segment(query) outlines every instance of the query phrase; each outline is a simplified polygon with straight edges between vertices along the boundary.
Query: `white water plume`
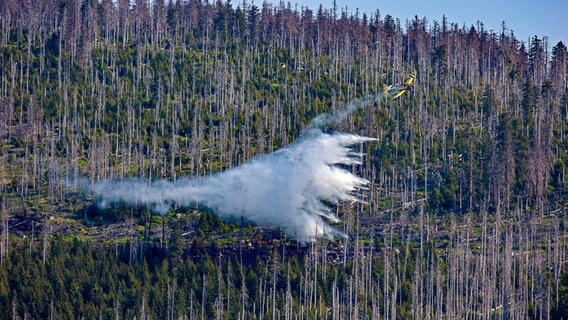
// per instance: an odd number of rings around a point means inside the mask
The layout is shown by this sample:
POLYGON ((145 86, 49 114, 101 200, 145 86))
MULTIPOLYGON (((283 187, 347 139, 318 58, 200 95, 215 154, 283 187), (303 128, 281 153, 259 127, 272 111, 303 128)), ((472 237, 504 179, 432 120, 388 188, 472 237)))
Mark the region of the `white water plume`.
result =
POLYGON ((174 204, 191 205, 195 204, 209 208, 221 216, 243 217, 261 225, 281 227, 287 234, 304 241, 314 239, 318 236, 329 237, 340 234, 327 223, 339 221, 334 211, 324 203, 332 204, 342 201, 358 201, 357 192, 368 184, 367 180, 356 176, 337 165, 350 165, 359 163, 362 155, 355 152, 349 147, 372 139, 355 135, 339 133, 327 134, 316 129, 304 135, 302 139, 274 153, 259 156, 242 165, 211 176, 194 178, 183 178, 176 181, 162 180, 152 182, 141 179, 131 179, 119 181, 105 181, 93 184, 87 188, 103 202, 125 202, 130 204, 147 205, 157 212, 164 213, 174 204))
POLYGON ((110 180, 94 183, 84 188, 99 198, 102 205, 109 202, 125 202, 129 204, 150 206, 153 211, 164 214, 175 204, 184 206, 197 205, 209 208, 217 214, 227 217, 243 217, 260 225, 279 227, 289 235, 303 241, 309 241, 321 236, 329 238, 342 234, 330 226, 328 222, 339 222, 337 215, 329 206, 342 201, 359 201, 358 193, 368 185, 368 180, 356 176, 340 166, 347 165, 360 164, 362 155, 353 151, 351 147, 357 144, 374 139, 345 133, 324 133, 318 128, 343 120, 351 113, 362 106, 371 102, 377 98, 371 98, 351 103, 346 109, 334 116, 322 115, 313 120, 308 128, 295 143, 273 153, 258 156, 244 164, 214 175, 205 177, 187 177, 174 181, 166 180, 150 181, 142 179, 110 180))
POLYGON ((344 120, 352 113, 358 109, 364 106, 380 100, 384 96, 379 93, 378 94, 362 99, 353 101, 348 104, 346 108, 341 110, 336 114, 332 115, 327 113, 322 114, 313 119, 308 127, 309 128, 319 128, 340 122, 344 120))

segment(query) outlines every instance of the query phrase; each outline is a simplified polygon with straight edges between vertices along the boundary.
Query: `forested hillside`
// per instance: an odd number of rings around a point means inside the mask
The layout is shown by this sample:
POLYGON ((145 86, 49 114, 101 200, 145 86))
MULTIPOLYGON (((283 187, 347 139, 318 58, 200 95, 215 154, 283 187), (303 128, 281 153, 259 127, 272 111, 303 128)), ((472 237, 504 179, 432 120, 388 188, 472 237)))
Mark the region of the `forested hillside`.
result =
POLYGON ((404 22, 378 11, 370 16, 337 8, 310 9, 288 4, 145 0, 2 0, 0 10, 0 318, 193 318, 388 318, 511 319, 568 317, 568 286, 565 221, 568 204, 568 53, 564 43, 549 44, 546 37, 520 41, 504 23, 501 30, 486 30, 482 23, 468 27, 419 17, 404 22), (255 156, 280 149, 294 141, 311 120, 322 113, 338 114, 349 102, 377 94, 385 84, 400 83, 412 72, 417 76, 413 90, 395 100, 379 99, 325 130, 350 132, 378 139, 363 146, 363 164, 350 169, 371 182, 363 204, 343 204, 337 207, 347 239, 314 242, 307 247, 276 235, 273 240, 251 226, 217 220, 208 213, 192 208, 176 208, 164 218, 152 218, 146 209, 121 206, 100 209, 92 197, 71 186, 81 176, 93 181, 141 176, 150 180, 209 175, 241 164, 255 156), (111 234, 96 230, 121 223, 122 231, 111 234))

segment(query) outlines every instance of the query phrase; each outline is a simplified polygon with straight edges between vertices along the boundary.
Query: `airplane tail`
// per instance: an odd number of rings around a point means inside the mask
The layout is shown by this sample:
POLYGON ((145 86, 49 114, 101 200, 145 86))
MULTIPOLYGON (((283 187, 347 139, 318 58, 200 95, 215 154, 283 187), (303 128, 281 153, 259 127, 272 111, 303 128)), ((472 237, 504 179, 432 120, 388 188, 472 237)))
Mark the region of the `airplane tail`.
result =
POLYGON ((415 80, 415 75, 413 74, 405 81, 405 85, 408 86, 414 85, 413 84, 415 80))

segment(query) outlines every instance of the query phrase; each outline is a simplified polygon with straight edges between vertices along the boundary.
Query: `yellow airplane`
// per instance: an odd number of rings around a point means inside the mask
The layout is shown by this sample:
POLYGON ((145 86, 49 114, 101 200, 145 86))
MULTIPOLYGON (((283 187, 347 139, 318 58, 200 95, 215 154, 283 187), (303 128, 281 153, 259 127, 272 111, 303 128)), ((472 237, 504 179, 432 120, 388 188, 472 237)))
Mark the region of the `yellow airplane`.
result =
POLYGON ((409 76, 409 78, 405 80, 404 84, 400 85, 401 84, 392 85, 392 84, 387 86, 383 89, 383 93, 385 97, 389 97, 390 95, 391 99, 393 99, 397 98, 404 94, 407 91, 411 89, 415 80, 415 75, 413 74, 409 76))

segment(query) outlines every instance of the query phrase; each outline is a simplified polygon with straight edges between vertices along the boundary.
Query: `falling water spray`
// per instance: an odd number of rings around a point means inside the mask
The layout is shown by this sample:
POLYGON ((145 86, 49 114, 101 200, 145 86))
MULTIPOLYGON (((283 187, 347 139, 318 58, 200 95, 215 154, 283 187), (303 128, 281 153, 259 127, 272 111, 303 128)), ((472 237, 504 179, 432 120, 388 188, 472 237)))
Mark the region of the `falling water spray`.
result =
POLYGON ((197 205, 209 208, 219 215, 226 217, 242 217, 264 226, 279 227, 289 235, 305 242, 320 237, 333 237, 342 234, 328 224, 339 221, 337 215, 329 206, 344 201, 360 201, 360 191, 365 189, 369 182, 365 179, 358 177, 342 167, 361 163, 362 154, 354 152, 353 146, 374 139, 346 133, 323 133, 319 127, 344 120, 350 113, 377 98, 372 98, 359 101, 351 104, 344 110, 335 116, 321 115, 315 119, 294 143, 273 153, 257 156, 246 163, 211 176, 201 177, 185 177, 175 181, 165 180, 151 181, 139 178, 119 180, 109 180, 83 185, 86 189, 96 197, 101 205, 116 202, 148 206, 155 212, 164 214, 175 204, 184 206, 197 205))

